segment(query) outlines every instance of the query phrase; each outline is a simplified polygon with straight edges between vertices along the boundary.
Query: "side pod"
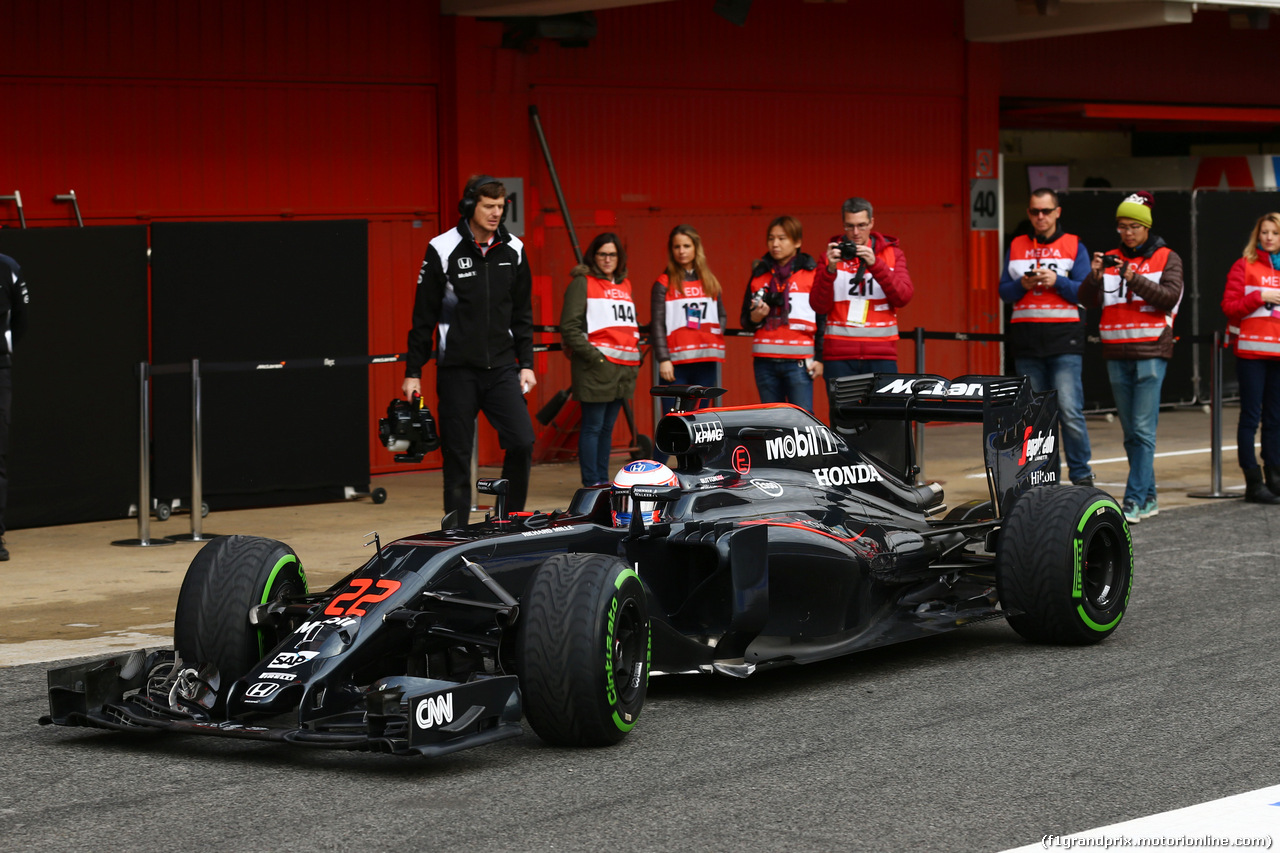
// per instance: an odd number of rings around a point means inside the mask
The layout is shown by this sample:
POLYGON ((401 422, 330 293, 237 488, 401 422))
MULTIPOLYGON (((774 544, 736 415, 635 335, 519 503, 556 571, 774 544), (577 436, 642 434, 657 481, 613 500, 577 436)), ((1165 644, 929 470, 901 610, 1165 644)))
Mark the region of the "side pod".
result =
POLYGON ((767 623, 769 607, 768 584, 768 525, 752 525, 736 529, 717 543, 720 549, 727 547, 732 583, 732 607, 729 628, 716 646, 715 655, 717 662, 742 662, 747 648, 767 623))

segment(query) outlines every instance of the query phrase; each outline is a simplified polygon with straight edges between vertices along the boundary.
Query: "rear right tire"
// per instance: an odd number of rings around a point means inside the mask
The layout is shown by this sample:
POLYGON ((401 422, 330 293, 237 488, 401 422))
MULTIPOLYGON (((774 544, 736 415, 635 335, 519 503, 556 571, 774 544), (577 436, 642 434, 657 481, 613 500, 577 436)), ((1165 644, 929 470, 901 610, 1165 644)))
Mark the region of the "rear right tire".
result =
POLYGON ((1087 644, 1102 641, 1116 629, 1124 615, 1132 585, 1132 542, 1122 511, 1111 496, 1094 488, 1071 486, 1051 486, 1032 489, 1019 497, 1001 530, 997 552, 997 585, 1002 608, 1020 612, 1007 618, 1009 623, 1021 636, 1040 643, 1087 644))

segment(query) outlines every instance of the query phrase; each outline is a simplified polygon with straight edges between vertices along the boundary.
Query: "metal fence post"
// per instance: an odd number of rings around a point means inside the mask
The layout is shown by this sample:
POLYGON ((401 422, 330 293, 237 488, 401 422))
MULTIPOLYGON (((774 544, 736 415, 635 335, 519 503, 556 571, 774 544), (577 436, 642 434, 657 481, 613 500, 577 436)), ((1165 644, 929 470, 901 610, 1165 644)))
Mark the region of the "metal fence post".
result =
MULTIPOLYGON (((916 465, 918 469, 916 480, 916 486, 925 483, 924 470, 924 426, 923 422, 917 422, 914 427, 916 465)), ((915 357, 916 363, 915 372, 922 375, 925 371, 925 331, 923 327, 916 327, 914 331, 915 345, 915 357)))
POLYGON ((111 545, 143 547, 175 544, 168 538, 150 539, 151 496, 150 491, 150 423, 149 408, 150 380, 150 365, 145 361, 139 363, 139 411, 140 415, 139 472, 139 494, 137 507, 138 527, 138 538, 111 541, 111 545))
POLYGON ((1211 389, 1211 492, 1187 493, 1188 497, 1209 499, 1232 498, 1242 497, 1241 493, 1223 493, 1222 488, 1222 460, 1221 456, 1222 424, 1223 341, 1221 330, 1215 330, 1213 336, 1210 371, 1211 389))
POLYGON ((190 504, 190 533, 173 535, 169 538, 175 541, 194 542, 203 542, 217 537, 221 534, 205 534, 202 529, 204 503, 203 498, 202 473, 202 389, 198 357, 191 363, 192 389, 192 480, 190 504))

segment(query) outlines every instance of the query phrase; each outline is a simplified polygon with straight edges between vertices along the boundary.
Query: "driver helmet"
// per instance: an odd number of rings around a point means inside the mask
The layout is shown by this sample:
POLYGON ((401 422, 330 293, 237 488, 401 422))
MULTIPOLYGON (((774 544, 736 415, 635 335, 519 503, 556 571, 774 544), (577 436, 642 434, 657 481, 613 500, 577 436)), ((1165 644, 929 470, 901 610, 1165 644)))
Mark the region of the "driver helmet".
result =
MULTIPOLYGON (((611 498, 613 523, 615 527, 626 527, 630 524, 633 502, 629 493, 630 487, 637 485, 678 485, 678 480, 674 472, 666 465, 652 460, 638 460, 630 463, 619 470, 612 483, 613 491, 611 498)), ((646 522, 653 523, 659 521, 660 511, 656 502, 645 501, 640 504, 643 517, 646 522)))

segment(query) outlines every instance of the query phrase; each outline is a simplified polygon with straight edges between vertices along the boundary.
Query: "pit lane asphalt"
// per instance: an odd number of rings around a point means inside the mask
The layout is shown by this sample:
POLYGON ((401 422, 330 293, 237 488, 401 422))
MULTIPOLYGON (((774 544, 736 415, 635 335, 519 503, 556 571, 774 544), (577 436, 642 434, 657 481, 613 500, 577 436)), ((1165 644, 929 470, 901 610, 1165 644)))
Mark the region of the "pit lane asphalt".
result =
POLYGON ((184 848, 230 850, 404 850, 433 848, 475 850, 998 850, 1267 786, 1280 781, 1274 735, 1280 723, 1275 657, 1280 640, 1275 604, 1280 562, 1280 509, 1228 501, 1165 511, 1133 528, 1137 578, 1126 619, 1108 642, 1081 649, 1024 643, 1005 623, 992 623, 827 663, 760 673, 744 681, 707 677, 654 678, 641 722, 619 747, 587 751, 550 748, 533 735, 431 761, 188 737, 145 737, 35 725, 45 708, 43 664, 5 669, 1 711, 0 847, 11 850, 184 848))

